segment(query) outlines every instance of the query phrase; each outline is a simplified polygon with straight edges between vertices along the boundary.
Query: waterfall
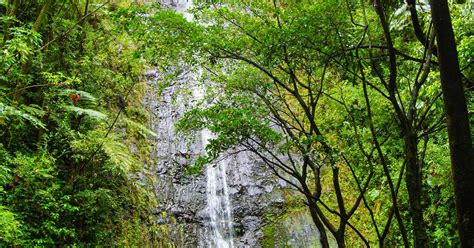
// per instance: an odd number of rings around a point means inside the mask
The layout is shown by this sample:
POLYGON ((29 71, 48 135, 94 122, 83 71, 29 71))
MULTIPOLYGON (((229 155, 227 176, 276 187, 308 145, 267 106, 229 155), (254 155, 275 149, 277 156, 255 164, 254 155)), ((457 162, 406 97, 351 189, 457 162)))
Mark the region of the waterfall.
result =
MULTIPOLYGON (((229 194, 229 189, 227 183, 227 176, 226 172, 227 168, 227 159, 220 159, 217 163, 207 165, 206 172, 207 181, 206 186, 206 197, 207 205, 205 211, 209 220, 206 226, 207 242, 207 246, 211 248, 233 248, 233 232, 232 209, 229 194)), ((209 130, 205 129, 201 131, 201 142, 203 150, 206 147, 213 135, 209 130)), ((194 97, 197 99, 202 99, 204 95, 202 87, 197 86, 194 90, 194 97)))
MULTIPOLYGON (((230 200, 226 172, 227 163, 224 159, 223 161, 207 166, 206 171, 207 182, 206 185, 206 199, 207 205, 204 211, 209 222, 204 224, 206 236, 206 246, 212 248, 233 248, 233 226, 230 200)), ((194 17, 187 11, 192 5, 192 0, 159 0, 162 6, 173 9, 178 12, 183 14, 187 20, 192 21, 194 17)), ((201 144, 203 151, 209 141, 212 137, 212 133, 208 130, 201 130, 201 144)), ((204 95, 203 88, 199 86, 195 86, 193 92, 195 100, 202 100, 204 95)), ((198 76, 201 72, 194 74, 198 76)))
MULTIPOLYGON (((226 158, 206 167, 202 174, 185 176, 184 169, 188 166, 199 156, 205 154, 204 148, 215 135, 207 129, 187 135, 176 133, 174 126, 191 106, 203 103, 205 91, 200 80, 203 72, 195 68, 187 68, 175 82, 163 88, 159 83, 167 74, 156 70, 149 70, 146 75, 150 87, 157 90, 148 90, 143 104, 149 105, 151 125, 151 129, 157 133, 156 144, 153 154, 157 163, 150 165, 156 176, 154 189, 158 204, 151 212, 163 231, 162 236, 167 245, 162 244, 159 246, 224 248, 243 247, 261 247, 265 239, 275 241, 275 247, 318 247, 311 244, 319 244, 318 231, 307 212, 287 213, 281 207, 285 202, 285 191, 288 186, 286 182, 277 179, 259 158, 248 152, 244 152, 232 155, 227 154, 226 158), (268 223, 263 219, 266 214, 281 216, 275 223, 268 223), (264 233, 268 224, 276 232, 264 233), (230 200, 232 195, 232 205, 230 200)), ((192 0, 146 0, 160 2, 162 6, 182 13, 187 20, 192 21, 194 16, 186 10, 192 6, 192 0)))
MULTIPOLYGON (((208 243, 208 247, 225 248, 233 248, 233 233, 232 220, 231 205, 229 196, 229 192, 227 184, 226 174, 227 164, 225 159, 216 164, 208 165, 206 170, 207 176, 207 185, 206 190, 207 204, 206 211, 209 216, 209 223, 207 232, 209 236, 208 243)), ((205 147, 212 135, 208 130, 203 130, 201 133, 203 147, 205 147)))

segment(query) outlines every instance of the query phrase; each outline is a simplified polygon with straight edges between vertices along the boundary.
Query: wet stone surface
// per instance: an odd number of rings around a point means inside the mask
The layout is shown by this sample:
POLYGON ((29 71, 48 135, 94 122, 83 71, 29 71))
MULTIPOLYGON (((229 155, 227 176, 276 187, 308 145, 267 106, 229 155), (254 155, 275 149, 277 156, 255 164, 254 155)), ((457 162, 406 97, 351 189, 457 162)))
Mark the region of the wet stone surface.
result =
MULTIPOLYGON (((156 91, 150 89, 143 102, 149 106, 152 130, 157 133, 156 144, 153 154, 157 162, 153 170, 157 177, 157 182, 155 186, 155 193, 160 204, 154 209, 153 214, 167 216, 158 218, 158 223, 170 225, 170 230, 178 230, 183 227, 186 232, 184 237, 179 233, 175 233, 172 239, 183 245, 192 247, 198 244, 205 246, 207 221, 210 219, 206 212, 206 178, 205 171, 198 175, 186 176, 183 171, 188 165, 192 164, 197 157, 203 153, 203 147, 199 133, 186 137, 176 134, 174 125, 195 100, 188 96, 186 97, 179 94, 179 86, 172 86, 163 90, 161 95, 157 95, 156 91)), ((264 212, 270 204, 283 202, 282 195, 273 191, 281 186, 271 173, 249 153, 243 152, 226 158, 227 166, 226 174, 234 229, 234 246, 239 247, 257 247, 259 238, 264 234, 260 229, 264 212)), ((156 83, 160 77, 153 71, 149 71, 148 76, 151 89, 157 88, 156 83)), ((191 76, 182 80, 192 80, 191 76)))

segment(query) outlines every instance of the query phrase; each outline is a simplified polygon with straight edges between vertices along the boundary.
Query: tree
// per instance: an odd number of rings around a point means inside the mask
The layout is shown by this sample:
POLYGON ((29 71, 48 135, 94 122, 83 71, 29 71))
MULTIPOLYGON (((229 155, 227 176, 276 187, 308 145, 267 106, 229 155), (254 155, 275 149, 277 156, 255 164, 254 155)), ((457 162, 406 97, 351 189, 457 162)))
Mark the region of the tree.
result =
MULTIPOLYGON (((353 171, 351 155, 345 154, 344 149, 340 149, 327 138, 338 134, 321 128, 324 119, 322 110, 330 106, 335 107, 326 100, 341 106, 348 119, 355 119, 343 96, 334 98, 330 93, 338 85, 324 80, 338 81, 340 76, 333 68, 340 68, 356 75, 363 82, 365 95, 361 98, 368 110, 370 139, 375 145, 366 152, 358 137, 354 137, 357 141, 356 151, 365 158, 361 160, 371 165, 381 163, 383 170, 382 176, 388 181, 393 208, 384 228, 379 232, 376 221, 372 216, 379 244, 383 246, 392 218, 395 214, 405 245, 409 245, 403 219, 400 213, 397 194, 400 183, 392 181, 393 173, 389 168, 390 164, 378 138, 378 133, 371 117, 372 113, 367 93, 367 84, 373 85, 365 79, 365 70, 360 63, 360 72, 349 71, 339 56, 349 60, 346 50, 359 51, 359 46, 348 49, 343 36, 344 28, 350 26, 347 12, 341 15, 340 5, 332 3, 338 9, 338 13, 327 4, 291 6, 282 7, 277 5, 245 5, 257 17, 251 21, 259 23, 253 25, 246 19, 233 11, 232 7, 218 7, 213 20, 217 20, 218 25, 231 25, 225 29, 213 29, 204 36, 219 37, 218 43, 211 39, 204 41, 209 45, 203 49, 214 59, 237 61, 223 64, 224 68, 228 66, 231 71, 217 67, 226 72, 212 79, 229 86, 228 92, 223 98, 213 95, 209 97, 218 99, 216 105, 207 110, 192 112, 183 120, 184 129, 197 129, 205 126, 220 136, 209 147, 212 160, 220 152, 238 144, 257 154, 279 177, 287 181, 301 192, 306 197, 311 214, 316 225, 323 233, 322 244, 326 245, 324 229, 328 229, 341 247, 345 246, 346 226, 351 227, 364 243, 368 245, 368 241, 349 220, 362 202, 374 172, 373 168, 369 169, 365 182, 359 179, 353 171), (354 204, 348 210, 345 206, 345 196, 358 193, 341 190, 339 175, 342 166, 352 172, 354 183, 359 191, 354 204), (332 209, 322 200, 321 191, 330 184, 336 194, 333 199, 337 210, 332 209), (284 135, 283 140, 266 140, 270 129, 263 129, 266 123, 273 123, 284 135), (331 181, 322 186, 321 176, 323 169, 331 167, 331 181), (331 222, 322 209, 339 218, 338 229, 331 222), (265 111, 254 109, 247 112, 249 107, 258 106, 254 98, 261 100, 265 111), (310 30, 318 30, 325 33, 325 37, 315 36, 310 30), (292 19, 297 8, 301 23, 292 19), (270 117, 256 116, 249 113, 270 113, 270 117), (245 119, 259 120, 263 123, 245 123, 245 119), (238 100, 250 96, 249 105, 238 100), (240 133, 236 126, 245 126, 244 133, 240 133), (320 13, 332 13, 331 19, 320 13), (313 21, 314 16, 320 17, 317 23, 313 21), (288 177, 296 179, 297 184, 291 181, 288 177), (229 29, 234 31, 228 36, 229 29), (287 13, 281 14, 283 8, 287 13), (375 151, 379 156, 373 157, 375 151), (307 13, 300 9, 308 9, 307 13), (246 110, 243 114, 239 109, 246 110), (283 154, 288 158, 282 159, 283 154)), ((418 155, 416 149, 412 154, 415 161, 405 161, 411 165, 415 163, 414 171, 419 165, 416 159, 418 155)), ((391 87, 392 100, 396 103, 396 88, 391 87)), ((360 124, 350 121, 356 134, 360 124)), ((422 183, 419 177, 415 182, 422 183)), ((417 146, 416 142, 410 146, 417 146)))
POLYGON ((474 161, 470 127, 466 101, 454 36, 449 9, 447 1, 439 0, 430 0, 431 10, 434 27, 437 33, 438 55, 440 67, 440 73, 449 139, 453 177, 455 188, 456 204, 459 233, 461 241, 462 247, 470 247, 474 246, 474 200, 471 193, 474 192, 474 182, 472 179, 474 175, 474 161))

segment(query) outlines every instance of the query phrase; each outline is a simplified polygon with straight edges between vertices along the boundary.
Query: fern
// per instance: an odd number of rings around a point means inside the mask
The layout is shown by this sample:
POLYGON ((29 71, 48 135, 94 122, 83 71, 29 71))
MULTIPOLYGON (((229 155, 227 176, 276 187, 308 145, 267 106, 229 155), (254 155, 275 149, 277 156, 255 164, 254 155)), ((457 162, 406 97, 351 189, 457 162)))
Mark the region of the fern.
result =
POLYGON ((25 105, 20 106, 20 108, 16 108, 11 106, 0 103, 0 125, 4 125, 13 120, 17 119, 21 120, 25 120, 29 122, 34 126, 38 128, 46 129, 46 127, 42 121, 35 116, 41 117, 45 113, 41 109, 35 108, 36 105, 27 106, 25 105))
POLYGON ((113 165, 111 169, 113 173, 122 175, 126 175, 132 171, 136 165, 141 164, 133 156, 129 151, 128 147, 123 143, 113 139, 109 138, 104 141, 103 148, 109 157, 113 165))
POLYGON ((77 115, 83 115, 96 119, 106 119, 107 117, 105 114, 95 110, 90 109, 86 109, 70 105, 65 105, 67 106, 63 106, 63 108, 77 115))
POLYGON ((131 130, 135 131, 141 135, 146 138, 148 135, 153 137, 157 137, 157 134, 148 128, 141 124, 130 119, 125 117, 124 119, 123 117, 123 121, 131 130))
POLYGON ((29 114, 33 116, 36 116, 41 117, 45 115, 45 111, 41 109, 41 107, 35 104, 32 104, 28 106, 24 105, 22 105, 21 108, 23 110, 29 114))
POLYGON ((69 97, 70 94, 76 94, 80 96, 80 101, 79 99, 78 103, 81 107, 85 107, 90 108, 98 105, 97 102, 97 98, 91 94, 87 92, 83 91, 68 89, 63 90, 59 91, 58 95, 64 97, 69 97))

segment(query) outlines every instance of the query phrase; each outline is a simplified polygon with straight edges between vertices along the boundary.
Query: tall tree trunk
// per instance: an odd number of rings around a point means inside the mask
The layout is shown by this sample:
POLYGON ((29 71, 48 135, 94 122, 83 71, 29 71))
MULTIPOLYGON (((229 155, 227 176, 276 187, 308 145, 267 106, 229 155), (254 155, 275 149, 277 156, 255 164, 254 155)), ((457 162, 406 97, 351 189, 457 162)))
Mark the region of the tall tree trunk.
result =
POLYGON ((404 137, 406 161, 406 175, 405 180, 408 192, 410 209, 413 228, 414 246, 418 248, 421 247, 426 247, 429 245, 427 232, 423 216, 423 210, 421 205, 422 191, 422 176, 421 169, 418 162, 417 139, 416 133, 410 128, 408 122, 404 131, 404 137))
POLYGON ((42 24, 43 23, 48 12, 54 0, 46 0, 35 22, 33 28, 34 31, 39 32, 40 29, 42 24))
POLYGON ((462 247, 474 247, 474 163, 472 143, 466 102, 454 36, 449 10, 448 4, 446 0, 430 0, 431 12, 434 28, 437 33, 438 53, 442 90, 447 121, 447 125, 450 148, 452 172, 454 181, 455 195, 459 234, 462 247))
MULTIPOLYGON (((409 201, 412 223, 413 221, 413 229, 414 245, 416 248, 420 248, 428 246, 428 237, 423 219, 423 210, 421 207, 421 186, 422 182, 421 173, 417 160, 417 150, 416 133, 413 129, 408 118, 405 114, 397 98, 397 82, 398 68, 395 50, 386 16, 385 9, 381 0, 374 0, 374 7, 380 20, 389 51, 389 80, 386 87, 388 91, 391 102, 397 117, 400 122, 400 127, 403 132, 404 144, 406 160, 406 170, 407 174, 405 179, 409 196, 409 201)), ((409 246, 405 236, 404 241, 405 247, 409 246)), ((399 225, 403 222, 399 220, 399 225)), ((416 23, 419 29, 419 23, 416 23)))
POLYGON ((81 21, 80 20, 79 24, 81 28, 80 30, 79 47, 79 54, 82 55, 83 55, 84 51, 84 41, 86 40, 86 36, 85 25, 84 25, 87 20, 88 19, 83 17, 87 17, 89 9, 89 5, 90 1, 88 0, 87 0, 86 1, 83 13, 81 11, 78 7, 79 6, 75 5, 77 11, 78 17, 81 21))

